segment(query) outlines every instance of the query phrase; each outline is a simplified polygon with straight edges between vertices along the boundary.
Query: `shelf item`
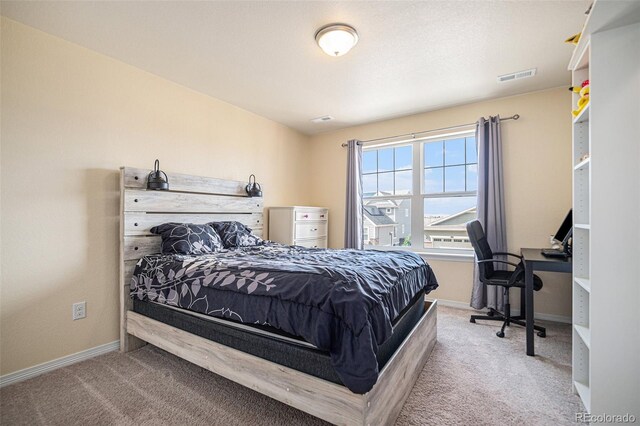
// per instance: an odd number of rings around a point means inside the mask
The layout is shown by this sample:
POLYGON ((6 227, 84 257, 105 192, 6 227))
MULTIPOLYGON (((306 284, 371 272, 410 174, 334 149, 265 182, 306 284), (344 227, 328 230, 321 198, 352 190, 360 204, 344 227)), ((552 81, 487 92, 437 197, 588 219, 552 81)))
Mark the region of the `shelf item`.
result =
POLYGON ((589 293, 590 293, 591 288, 591 284, 590 280, 586 278, 574 277, 574 281, 583 288, 583 289, 589 293))
POLYGON ((577 392, 584 403, 587 410, 588 412, 590 409, 590 405, 589 403, 591 399, 591 391, 589 386, 579 381, 574 381, 574 388, 575 386, 577 392))
POLYGON ((588 37, 582 37, 574 49, 569 65, 569 70, 580 70, 585 68, 589 66, 589 42, 588 37))
POLYGON ((590 101, 574 119, 573 122, 575 124, 586 122, 590 121, 589 120, 590 110, 590 101))
POLYGON ((590 331, 589 327, 574 324, 574 327, 580 337, 588 349, 590 349, 590 331))
POLYGON ((574 170, 578 171, 579 170, 588 168, 590 164, 590 158, 588 158, 578 163, 574 168, 574 170))

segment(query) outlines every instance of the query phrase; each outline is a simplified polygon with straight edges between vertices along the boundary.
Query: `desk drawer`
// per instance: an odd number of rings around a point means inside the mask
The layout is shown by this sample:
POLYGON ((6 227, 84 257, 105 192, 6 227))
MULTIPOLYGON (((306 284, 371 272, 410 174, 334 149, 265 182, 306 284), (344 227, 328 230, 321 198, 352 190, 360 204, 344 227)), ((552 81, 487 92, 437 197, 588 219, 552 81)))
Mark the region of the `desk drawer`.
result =
POLYGON ((323 237, 327 236, 327 222, 313 222, 311 223, 296 223, 295 228, 295 239, 299 239, 314 238, 323 237))
POLYGON ((327 248, 327 241, 326 237, 322 238, 314 239, 301 240, 297 240, 295 241, 295 245, 304 247, 309 248, 327 248))
POLYGON ((319 210, 308 211, 302 210, 295 210, 295 221, 328 221, 328 210, 317 209, 319 210))

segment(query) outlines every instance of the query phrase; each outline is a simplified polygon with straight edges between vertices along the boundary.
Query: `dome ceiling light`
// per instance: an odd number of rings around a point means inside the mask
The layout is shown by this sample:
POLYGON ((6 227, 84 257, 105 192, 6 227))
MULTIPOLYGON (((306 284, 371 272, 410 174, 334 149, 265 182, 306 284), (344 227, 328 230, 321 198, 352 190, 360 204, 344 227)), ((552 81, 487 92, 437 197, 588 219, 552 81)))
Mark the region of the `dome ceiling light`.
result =
POLYGON ((339 24, 335 23, 324 26, 317 31, 315 37, 317 43, 322 50, 327 54, 331 56, 342 56, 351 50, 358 43, 358 35, 356 29, 346 24, 339 24))

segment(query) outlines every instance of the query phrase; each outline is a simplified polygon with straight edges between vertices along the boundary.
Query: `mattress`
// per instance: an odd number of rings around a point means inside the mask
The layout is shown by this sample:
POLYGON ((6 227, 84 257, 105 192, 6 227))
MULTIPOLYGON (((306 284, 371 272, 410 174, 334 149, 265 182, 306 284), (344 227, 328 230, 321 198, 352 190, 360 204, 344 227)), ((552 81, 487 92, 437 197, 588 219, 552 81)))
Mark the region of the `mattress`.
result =
MULTIPOLYGON (((244 324, 236 321, 212 317, 187 310, 162 304, 135 299, 132 311, 190 333, 261 358, 337 384, 344 385, 332 365, 330 353, 319 349, 301 338, 269 326, 244 324)), ((424 314, 424 292, 420 292, 395 320, 391 338, 380 346, 376 355, 379 371, 383 368, 424 314)))
POLYGON ((263 245, 196 256, 174 255, 152 255, 141 258, 135 269, 131 285, 131 294, 137 300, 154 302, 243 323, 268 326, 297 337, 330 354, 333 366, 343 384, 356 393, 367 393, 376 382, 379 370, 377 355, 379 347, 393 336, 393 322, 420 292, 428 293, 439 285, 432 270, 418 255, 407 251, 343 250, 313 249, 269 243, 263 245))

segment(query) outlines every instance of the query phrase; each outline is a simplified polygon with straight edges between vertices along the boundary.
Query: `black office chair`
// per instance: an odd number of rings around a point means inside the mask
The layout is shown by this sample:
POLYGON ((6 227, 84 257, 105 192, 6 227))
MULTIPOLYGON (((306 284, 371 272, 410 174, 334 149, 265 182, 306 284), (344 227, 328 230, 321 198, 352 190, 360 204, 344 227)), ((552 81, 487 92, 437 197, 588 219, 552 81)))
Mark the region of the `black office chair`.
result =
MULTIPOLYGON (((495 334, 503 339, 505 327, 512 323, 522 326, 526 326, 523 316, 512 317, 510 312, 509 293, 510 288, 517 287, 521 289, 521 309, 524 309, 524 266, 521 256, 505 252, 492 252, 481 224, 477 219, 466 224, 468 235, 475 252, 479 269, 479 278, 483 284, 503 287, 505 304, 503 313, 491 308, 487 315, 472 315, 469 322, 474 323, 478 320, 486 320, 503 321, 502 329, 495 334), (519 264, 494 258, 498 255, 512 256, 519 259, 519 264), (516 268, 512 271, 494 269, 494 263, 506 264, 516 268)), ((538 291, 542 288, 543 282, 538 276, 534 274, 534 290, 538 291)), ((538 337, 546 337, 546 328, 534 324, 534 329, 538 331, 538 337)))

